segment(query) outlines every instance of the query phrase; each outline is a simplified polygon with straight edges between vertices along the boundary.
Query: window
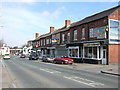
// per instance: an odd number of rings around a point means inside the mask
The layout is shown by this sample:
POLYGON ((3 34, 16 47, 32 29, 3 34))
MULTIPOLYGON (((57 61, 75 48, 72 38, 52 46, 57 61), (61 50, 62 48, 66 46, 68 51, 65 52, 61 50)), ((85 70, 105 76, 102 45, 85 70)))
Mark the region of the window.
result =
POLYGON ((67 39, 69 43, 70 41, 70 33, 68 33, 68 36, 67 34, 68 37, 67 39))
POLYGON ((77 40, 77 30, 74 30, 74 40, 77 40))
POLYGON ((47 39, 46 42, 46 44, 49 44, 49 39, 47 39))
POLYGON ((75 58, 79 57, 79 47, 69 47, 68 52, 69 53, 68 56, 71 57, 75 58))
POLYGON ((94 37, 94 31, 92 27, 90 30, 90 37, 94 37))
POLYGON ((38 45, 40 46, 40 40, 38 45))
POLYGON ((82 28, 82 39, 85 39, 85 28, 82 28))
POLYGON ((65 34, 62 34, 62 42, 66 41, 65 40, 65 34))
POLYGON ((50 45, 51 43, 51 39, 49 39, 50 45))
POLYGON ((45 46, 45 41, 46 41, 44 38, 44 44, 45 46))
POLYGON ((41 47, 42 45, 42 39, 41 41, 41 47))
POLYGON ((97 58, 97 47, 85 47, 84 54, 86 59, 87 58, 97 58))

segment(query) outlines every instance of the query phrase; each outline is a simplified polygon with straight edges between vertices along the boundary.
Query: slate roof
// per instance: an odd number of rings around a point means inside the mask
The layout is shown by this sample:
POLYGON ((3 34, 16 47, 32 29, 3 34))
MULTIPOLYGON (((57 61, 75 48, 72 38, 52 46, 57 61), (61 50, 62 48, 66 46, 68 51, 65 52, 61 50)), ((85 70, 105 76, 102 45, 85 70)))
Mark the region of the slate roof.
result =
MULTIPOLYGON (((73 23, 68 27, 63 26, 63 27, 58 29, 53 32, 52 34, 54 34, 64 31, 68 30, 70 28, 83 24, 96 20, 106 17, 108 17, 110 15, 119 8, 120 8, 120 5, 117 6, 112 8, 101 12, 87 17, 79 21, 73 23)), ((40 35, 37 39, 34 40, 40 40, 38 39, 42 38, 52 35, 50 34, 52 33, 47 33, 47 34, 40 35)))
POLYGON ((72 27, 76 26, 90 22, 96 20, 106 17, 110 15, 119 8, 120 8, 120 5, 117 6, 112 8, 101 12, 87 17, 82 20, 77 22, 76 24, 70 26, 72 27))

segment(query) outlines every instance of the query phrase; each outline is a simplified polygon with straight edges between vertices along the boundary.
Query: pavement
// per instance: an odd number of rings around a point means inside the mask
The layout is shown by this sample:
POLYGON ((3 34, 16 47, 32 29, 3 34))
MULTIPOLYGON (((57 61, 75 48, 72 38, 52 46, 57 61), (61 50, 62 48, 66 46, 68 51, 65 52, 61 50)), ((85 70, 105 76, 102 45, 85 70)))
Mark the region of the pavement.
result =
MULTIPOLYGON (((75 63, 72 65, 66 65, 56 64, 54 65, 65 67, 72 68, 85 71, 97 73, 101 73, 113 75, 120 76, 120 70, 119 72, 120 68, 120 64, 116 63, 109 63, 109 65, 95 64, 79 63, 75 63)), ((38 60, 37 62, 39 62, 38 60)), ((41 60, 40 59, 40 61, 41 61, 41 60)))
MULTIPOLYGON (((82 63, 75 63, 71 65, 54 64, 54 65, 59 66, 70 68, 72 68, 85 71, 97 73, 101 73, 113 75, 120 76, 120 62, 119 64, 117 63, 109 63, 109 65, 98 64, 94 64, 82 63)), ((36 60, 38 61, 34 61, 37 62, 42 62, 42 60, 36 60)), ((48 63, 46 64, 50 64, 52 63, 48 63)), ((45 63, 44 61, 43 63, 45 63)))
POLYGON ((73 69, 74 68, 82 70, 91 72, 102 73, 114 75, 120 76, 120 72, 118 70, 120 70, 119 67, 120 69, 120 66, 119 65, 115 63, 116 64, 112 64, 110 63, 109 65, 95 64, 88 64, 84 63, 80 64, 81 63, 76 63, 73 65, 73 69))

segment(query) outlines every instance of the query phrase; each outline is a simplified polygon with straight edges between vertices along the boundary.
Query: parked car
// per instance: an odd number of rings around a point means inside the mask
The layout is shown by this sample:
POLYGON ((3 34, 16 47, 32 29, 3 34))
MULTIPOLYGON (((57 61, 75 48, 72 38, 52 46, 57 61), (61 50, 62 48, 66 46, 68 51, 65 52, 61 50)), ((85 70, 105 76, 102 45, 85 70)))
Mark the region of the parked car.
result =
POLYGON ((30 54, 29 59, 30 60, 37 60, 39 58, 37 54, 30 54))
POLYGON ((4 61, 6 59, 10 59, 10 55, 9 54, 5 54, 3 57, 4 61))
POLYGON ((38 56, 40 61, 41 59, 42 61, 42 56, 38 56))
POLYGON ((53 62, 54 63, 69 64, 73 64, 74 63, 73 59, 71 59, 67 56, 56 56, 53 62))
POLYGON ((25 56, 26 55, 22 54, 18 57, 23 58, 25 58, 25 56))
POLYGON ((45 62, 53 62, 54 58, 52 55, 45 55, 42 57, 42 61, 45 62))

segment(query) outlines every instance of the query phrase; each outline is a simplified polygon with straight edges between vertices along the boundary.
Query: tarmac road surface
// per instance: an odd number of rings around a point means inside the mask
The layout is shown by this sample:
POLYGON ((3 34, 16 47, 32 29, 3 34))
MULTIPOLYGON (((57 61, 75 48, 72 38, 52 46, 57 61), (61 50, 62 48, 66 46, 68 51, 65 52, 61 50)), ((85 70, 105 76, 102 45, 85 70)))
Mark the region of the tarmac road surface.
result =
POLYGON ((32 61, 25 58, 20 58, 17 56, 12 56, 10 60, 2 60, 3 70, 2 76, 3 80, 2 84, 2 88, 118 88, 118 76, 105 75, 101 73, 97 73, 89 72, 81 70, 78 70, 73 68, 61 67, 60 65, 49 63, 32 61))

